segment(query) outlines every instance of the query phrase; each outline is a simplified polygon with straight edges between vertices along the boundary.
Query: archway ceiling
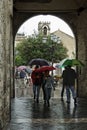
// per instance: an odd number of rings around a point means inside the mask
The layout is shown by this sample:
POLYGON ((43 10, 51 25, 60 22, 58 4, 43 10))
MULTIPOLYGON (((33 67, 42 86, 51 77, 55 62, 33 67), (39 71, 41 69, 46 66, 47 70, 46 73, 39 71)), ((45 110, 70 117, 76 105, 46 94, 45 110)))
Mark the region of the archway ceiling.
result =
POLYGON ((53 13, 57 12, 62 13, 80 13, 85 10, 87 9, 87 0, 13 0, 14 4, 14 11, 19 12, 30 12, 35 13, 33 12, 38 13, 38 12, 42 13, 50 13, 48 12, 53 13))

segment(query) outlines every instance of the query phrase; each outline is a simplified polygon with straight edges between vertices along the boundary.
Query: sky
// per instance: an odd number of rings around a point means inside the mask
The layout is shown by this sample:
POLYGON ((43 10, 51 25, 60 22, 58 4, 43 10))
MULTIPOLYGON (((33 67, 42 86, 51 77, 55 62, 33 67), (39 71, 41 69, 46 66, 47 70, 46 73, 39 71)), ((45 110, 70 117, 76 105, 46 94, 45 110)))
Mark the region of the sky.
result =
POLYGON ((26 35, 30 35, 34 34, 34 31, 38 32, 38 24, 40 21, 43 22, 50 22, 51 23, 50 26, 51 29, 50 32, 51 33, 59 29, 64 32, 68 34, 69 34, 69 35, 74 37, 74 35, 71 29, 68 24, 61 19, 52 15, 39 15, 35 16, 29 19, 25 22, 24 22, 20 28, 19 27, 18 33, 24 33, 26 35))

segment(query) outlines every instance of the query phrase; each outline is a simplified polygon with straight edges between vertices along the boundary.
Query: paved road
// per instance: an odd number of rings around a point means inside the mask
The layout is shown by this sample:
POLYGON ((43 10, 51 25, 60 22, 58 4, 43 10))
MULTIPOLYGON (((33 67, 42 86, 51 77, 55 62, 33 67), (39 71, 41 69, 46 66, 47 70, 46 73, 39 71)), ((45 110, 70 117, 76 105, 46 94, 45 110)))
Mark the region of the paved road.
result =
MULTIPOLYGON (((16 98, 12 100, 12 106, 11 117, 11 121, 7 130, 87 130, 87 103, 86 99, 78 99, 78 105, 75 107, 73 103, 73 102, 72 98, 71 101, 70 105, 67 105, 66 101, 66 97, 64 97, 64 101, 61 101, 60 94, 61 87, 59 86, 57 86, 55 92, 51 98, 50 107, 44 105, 42 97, 40 95, 40 101, 38 105, 35 101, 34 101, 32 96, 28 95, 26 97, 26 92, 23 96, 19 94, 18 96, 16 91, 16 98)), ((26 89, 29 89, 27 88, 23 90, 23 94, 25 90, 27 93, 26 89)))

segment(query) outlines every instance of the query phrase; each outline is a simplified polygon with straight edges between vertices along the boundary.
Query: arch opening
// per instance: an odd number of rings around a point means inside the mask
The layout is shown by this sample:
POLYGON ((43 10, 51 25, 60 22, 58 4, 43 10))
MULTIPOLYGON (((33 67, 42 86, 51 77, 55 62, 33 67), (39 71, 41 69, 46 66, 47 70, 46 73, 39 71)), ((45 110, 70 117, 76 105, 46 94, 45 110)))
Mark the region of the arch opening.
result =
MULTIPOLYGON (((57 17, 50 15, 37 15, 39 16, 35 16, 26 21, 19 29, 15 38, 15 45, 19 43, 16 43, 18 39, 16 38, 19 38, 21 40, 25 38, 25 39, 29 37, 30 36, 34 36, 35 33, 37 35, 40 30, 41 32, 41 28, 44 35, 50 34, 51 36, 51 34, 55 35, 61 39, 63 44, 68 50, 68 57, 71 58, 76 58, 76 47, 75 38, 73 33, 71 29, 67 23, 66 23, 61 19, 57 17), (53 24, 55 25, 53 28, 53 24), (51 22, 52 26, 50 24, 51 22)), ((49 55, 51 55, 54 53, 49 53, 49 55)), ((53 47, 52 49, 54 49, 53 47)))

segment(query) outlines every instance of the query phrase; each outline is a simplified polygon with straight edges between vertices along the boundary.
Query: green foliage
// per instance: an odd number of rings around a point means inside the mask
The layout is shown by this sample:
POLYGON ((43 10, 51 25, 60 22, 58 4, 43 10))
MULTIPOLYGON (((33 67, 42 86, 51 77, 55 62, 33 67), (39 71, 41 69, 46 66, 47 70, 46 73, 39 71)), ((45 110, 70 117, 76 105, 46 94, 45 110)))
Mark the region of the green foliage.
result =
POLYGON ((21 66, 19 65, 23 64, 23 60, 21 56, 17 55, 15 58, 16 67, 17 66, 21 66))
POLYGON ((58 61, 63 59, 67 57, 67 50, 65 47, 64 48, 62 43, 58 44, 58 43, 52 41, 50 36, 47 37, 47 39, 46 43, 43 43, 42 39, 44 38, 40 35, 38 35, 34 37, 30 37, 26 39, 25 39, 16 46, 15 51, 15 64, 18 65, 28 65, 29 61, 34 58, 43 58, 49 61, 50 62, 51 62, 53 58, 54 62, 58 62, 58 61))

